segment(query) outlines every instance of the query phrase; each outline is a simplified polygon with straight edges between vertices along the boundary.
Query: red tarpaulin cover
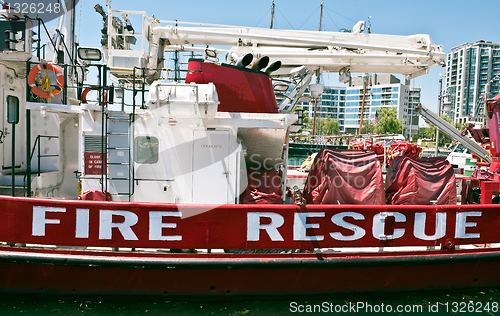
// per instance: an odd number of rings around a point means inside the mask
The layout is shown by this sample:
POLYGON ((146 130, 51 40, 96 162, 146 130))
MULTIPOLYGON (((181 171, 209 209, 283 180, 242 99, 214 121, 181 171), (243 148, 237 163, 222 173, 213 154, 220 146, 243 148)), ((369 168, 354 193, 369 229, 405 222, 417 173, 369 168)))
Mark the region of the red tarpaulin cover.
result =
POLYGON ((392 157, 400 156, 404 156, 409 157, 414 159, 418 159, 422 150, 422 148, 418 145, 402 141, 398 141, 392 144, 391 143, 391 147, 392 155, 388 157, 387 161, 387 165, 389 165, 391 160, 392 160, 392 157))
MULTIPOLYGON (((391 160, 396 156, 405 156, 416 159, 420 157, 420 155, 422 148, 418 145, 402 141, 396 141, 386 148, 386 164, 389 165, 391 160)), ((374 144, 369 140, 360 139, 362 140, 355 140, 351 141, 350 145, 352 149, 370 149, 374 151, 377 155, 382 165, 384 161, 384 146, 380 143, 376 143, 374 144)))
POLYGON ((89 190, 78 196, 78 200, 84 200, 103 201, 112 201, 112 197, 110 193, 106 193, 106 195, 102 192, 98 190, 89 190))
POLYGON ((444 158, 438 157, 419 159, 412 159, 408 157, 398 156, 393 159, 387 171, 386 184, 386 192, 389 194, 388 199, 388 203, 396 205, 429 205, 433 201, 437 201, 436 204, 441 205, 457 205, 457 200, 456 187, 454 171, 450 163, 444 158))
POLYGON ((240 204, 278 204, 282 203, 282 198, 281 178, 276 170, 269 171, 263 170, 248 170, 248 184, 245 190, 240 197, 240 204))
POLYGON ((311 204, 351 204, 380 205, 385 204, 385 195, 380 161, 372 150, 339 150, 323 149, 318 154, 315 159, 306 182, 304 192, 304 196, 307 202, 311 204))

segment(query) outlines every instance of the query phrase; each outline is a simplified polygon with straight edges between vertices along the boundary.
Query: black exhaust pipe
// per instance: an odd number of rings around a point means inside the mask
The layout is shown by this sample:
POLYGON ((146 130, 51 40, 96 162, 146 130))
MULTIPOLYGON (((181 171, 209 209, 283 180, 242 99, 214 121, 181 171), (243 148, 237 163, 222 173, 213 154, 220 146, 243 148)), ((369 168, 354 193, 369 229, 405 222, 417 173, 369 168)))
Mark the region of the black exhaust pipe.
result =
POLYGON ((280 69, 281 65, 282 65, 281 61, 276 61, 270 65, 266 68, 265 72, 269 75, 273 72, 279 69, 280 69))
POLYGON ((239 67, 244 68, 250 64, 252 62, 253 58, 253 54, 249 53, 248 53, 242 57, 236 62, 236 66, 239 67))
POLYGON ((250 67, 251 69, 256 70, 260 70, 264 68, 268 65, 269 61, 269 57, 267 56, 263 56, 255 61, 250 67))

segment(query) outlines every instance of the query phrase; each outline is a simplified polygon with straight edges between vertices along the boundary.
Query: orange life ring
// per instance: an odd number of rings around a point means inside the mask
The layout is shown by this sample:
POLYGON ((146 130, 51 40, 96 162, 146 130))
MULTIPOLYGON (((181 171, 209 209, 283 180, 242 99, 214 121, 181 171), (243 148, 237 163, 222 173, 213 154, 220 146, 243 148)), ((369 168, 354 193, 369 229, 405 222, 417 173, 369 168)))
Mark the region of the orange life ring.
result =
POLYGON ((82 93, 81 100, 83 104, 87 104, 88 103, 86 99, 87 95, 92 89, 88 88, 85 88, 83 92, 82 93))
MULTIPOLYGON (((81 98, 82 104, 87 104, 87 94, 92 90, 99 90, 99 89, 96 85, 96 87, 85 88, 82 94, 81 98)), ((106 102, 107 100, 107 95, 105 90, 103 93, 103 101, 106 102)), ((101 106, 103 106, 103 103, 101 103, 101 106)))
POLYGON ((43 98, 50 98, 60 93, 64 84, 64 77, 62 72, 60 68, 50 63, 42 63, 32 68, 28 76, 28 84, 31 88, 31 91, 35 94, 43 98), (55 74, 56 78, 57 84, 52 90, 45 91, 40 89, 36 84, 35 79, 37 73, 44 68, 47 76, 47 71, 51 71, 55 74))

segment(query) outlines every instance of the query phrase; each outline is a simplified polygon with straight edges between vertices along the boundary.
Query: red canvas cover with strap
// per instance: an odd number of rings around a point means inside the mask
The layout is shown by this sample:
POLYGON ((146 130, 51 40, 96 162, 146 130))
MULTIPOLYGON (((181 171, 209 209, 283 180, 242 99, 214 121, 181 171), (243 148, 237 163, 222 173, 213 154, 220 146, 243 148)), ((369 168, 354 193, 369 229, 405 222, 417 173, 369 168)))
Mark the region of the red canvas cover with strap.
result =
POLYGON ((420 159, 413 159, 408 157, 400 156, 394 158, 391 162, 387 171, 386 184, 386 191, 388 194, 388 203, 395 205, 430 205, 433 200, 438 205, 457 205, 457 200, 456 185, 454 171, 450 163, 445 159, 440 157, 436 157, 420 159))
POLYGON ((340 150, 324 149, 319 152, 314 161, 305 185, 304 194, 307 203, 312 204, 351 204, 380 205, 385 204, 385 197, 383 181, 380 161, 372 150, 340 150))
POLYGON ((240 197, 240 204, 281 204, 282 202, 281 198, 283 193, 281 187, 281 178, 277 170, 248 170, 248 184, 245 190, 240 197))

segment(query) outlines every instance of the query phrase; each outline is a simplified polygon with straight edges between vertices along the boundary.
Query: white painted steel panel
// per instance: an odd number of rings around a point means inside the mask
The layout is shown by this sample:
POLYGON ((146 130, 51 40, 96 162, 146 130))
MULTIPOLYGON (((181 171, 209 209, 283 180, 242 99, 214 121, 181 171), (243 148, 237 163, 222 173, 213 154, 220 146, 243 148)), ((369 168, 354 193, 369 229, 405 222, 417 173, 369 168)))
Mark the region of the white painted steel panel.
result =
POLYGON ((229 147, 230 134, 229 131, 206 130, 194 130, 193 153, 193 203, 222 204, 228 203, 228 179, 230 171, 229 156, 230 152, 229 147))

